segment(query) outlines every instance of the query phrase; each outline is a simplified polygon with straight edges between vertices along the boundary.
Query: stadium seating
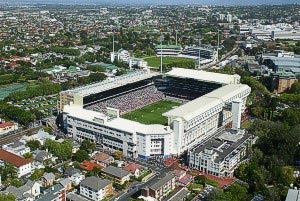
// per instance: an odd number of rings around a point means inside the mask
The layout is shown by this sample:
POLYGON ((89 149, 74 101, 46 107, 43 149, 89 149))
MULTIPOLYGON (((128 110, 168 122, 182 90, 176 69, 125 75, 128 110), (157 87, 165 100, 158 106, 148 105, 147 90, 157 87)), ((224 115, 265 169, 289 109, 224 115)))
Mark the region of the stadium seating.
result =
POLYGON ((141 108, 145 106, 156 102, 165 98, 165 96, 162 92, 158 91, 154 85, 152 85, 141 89, 121 95, 117 97, 100 102, 97 103, 89 106, 86 108, 88 109, 101 112, 106 114, 106 107, 110 107, 112 108, 119 109, 121 115, 125 114, 134 110, 141 108))

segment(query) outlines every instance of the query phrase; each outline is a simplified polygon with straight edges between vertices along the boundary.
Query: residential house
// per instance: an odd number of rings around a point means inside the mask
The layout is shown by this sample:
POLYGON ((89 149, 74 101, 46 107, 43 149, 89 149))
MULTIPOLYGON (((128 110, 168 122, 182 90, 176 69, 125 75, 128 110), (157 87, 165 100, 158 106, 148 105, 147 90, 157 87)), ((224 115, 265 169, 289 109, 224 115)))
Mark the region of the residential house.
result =
POLYGON ((91 161, 85 160, 80 164, 80 166, 81 168, 87 171, 91 171, 95 168, 103 168, 102 166, 98 164, 91 161))
POLYGON ((45 187, 53 185, 53 184, 55 180, 55 176, 52 172, 50 173, 44 173, 44 174, 41 178, 42 186, 45 187))
POLYGON ((12 165, 16 168, 18 178, 19 178, 25 175, 31 174, 32 170, 32 159, 26 159, 17 155, 2 149, 0 149, 0 166, 4 166, 7 162, 8 163, 12 165))
POLYGON ((125 167, 123 169, 129 172, 137 178, 137 177, 141 176, 144 171, 145 168, 143 166, 133 163, 127 163, 125 167))
POLYGON ((80 185, 80 195, 81 195, 95 201, 99 201, 102 200, 107 197, 113 193, 112 181, 105 179, 101 179, 97 177, 93 176, 92 177, 88 177, 81 182, 80 185))
POLYGON ((3 149, 10 152, 20 156, 24 156, 23 155, 30 152, 30 148, 25 146, 27 145, 24 142, 20 141, 15 141, 15 142, 5 145, 3 145, 3 149))
POLYGON ((49 159, 53 162, 55 162, 56 157, 52 157, 54 156, 50 153, 44 150, 37 150, 36 152, 35 150, 35 155, 36 153, 34 160, 39 162, 42 163, 46 160, 49 159))
POLYGON ((42 145, 44 145, 44 143, 46 139, 55 140, 56 137, 54 135, 50 135, 47 131, 46 133, 43 129, 40 129, 37 134, 32 135, 28 136, 23 136, 22 139, 24 139, 26 141, 34 140, 38 140, 41 144, 42 145))
POLYGON ((159 201, 160 201, 168 195, 171 191, 175 189, 175 176, 171 174, 166 174, 164 177, 160 178, 158 178, 156 182, 151 185, 150 187, 142 189, 142 195, 146 197, 150 197, 154 198, 159 201))
POLYGON ((185 187, 189 185, 194 179, 193 176, 192 176, 188 174, 186 174, 186 171, 180 170, 176 170, 175 169, 174 174, 176 178, 176 185, 180 186, 184 186, 185 187))
POLYGON ((0 124, 0 135, 5 134, 11 131, 17 130, 18 128, 18 124, 13 122, 4 122, 0 124))
POLYGON ((36 200, 37 201, 66 201, 66 191, 64 187, 60 184, 56 184, 46 189, 36 200))
POLYGON ((99 153, 92 157, 93 161, 94 159, 96 163, 104 167, 106 167, 110 165, 110 164, 114 162, 114 158, 111 156, 105 153, 99 153))
POLYGON ((131 173, 127 171, 117 167, 111 166, 107 166, 109 167, 104 168, 101 173, 106 176, 110 177, 111 178, 117 183, 121 185, 130 180, 131 173))
POLYGON ((72 181, 68 178, 64 178, 66 179, 62 179, 58 182, 63 186, 64 186, 65 190, 68 191, 72 189, 72 181))
POLYGON ((68 167, 65 172, 64 175, 66 177, 70 179, 73 184, 77 186, 84 178, 85 180, 85 175, 79 170, 73 167, 68 167))
POLYGON ((35 181, 28 180, 23 186, 19 187, 12 186, 8 186, 4 192, 6 193, 10 193, 14 195, 17 201, 29 201, 34 200, 35 197, 39 195, 40 195, 40 183, 35 181))

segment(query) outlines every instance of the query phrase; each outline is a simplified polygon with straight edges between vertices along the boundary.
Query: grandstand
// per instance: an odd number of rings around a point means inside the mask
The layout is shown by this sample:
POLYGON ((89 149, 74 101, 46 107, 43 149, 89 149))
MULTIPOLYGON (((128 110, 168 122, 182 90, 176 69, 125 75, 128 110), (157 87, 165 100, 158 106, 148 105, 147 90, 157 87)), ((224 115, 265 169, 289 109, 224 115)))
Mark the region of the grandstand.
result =
POLYGON ((212 136, 222 128, 232 121, 234 126, 239 127, 241 113, 243 112, 246 99, 250 92, 250 88, 246 85, 239 84, 239 75, 227 75, 187 69, 175 68, 166 74, 136 72, 132 74, 68 91, 62 93, 60 103, 63 107, 64 124, 70 137, 80 141, 86 139, 99 143, 113 150, 120 150, 127 156, 146 158, 157 156, 168 157, 173 154, 181 154, 190 147, 212 136))

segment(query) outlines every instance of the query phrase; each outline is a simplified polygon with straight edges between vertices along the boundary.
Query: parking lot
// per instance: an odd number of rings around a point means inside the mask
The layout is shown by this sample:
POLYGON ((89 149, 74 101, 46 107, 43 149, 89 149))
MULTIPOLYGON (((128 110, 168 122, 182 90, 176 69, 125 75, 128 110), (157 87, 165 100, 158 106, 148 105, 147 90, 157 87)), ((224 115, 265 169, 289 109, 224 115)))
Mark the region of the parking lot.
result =
POLYGON ((203 189, 194 200, 197 201, 204 201, 208 195, 213 189, 214 187, 210 185, 208 185, 204 188, 203 189))

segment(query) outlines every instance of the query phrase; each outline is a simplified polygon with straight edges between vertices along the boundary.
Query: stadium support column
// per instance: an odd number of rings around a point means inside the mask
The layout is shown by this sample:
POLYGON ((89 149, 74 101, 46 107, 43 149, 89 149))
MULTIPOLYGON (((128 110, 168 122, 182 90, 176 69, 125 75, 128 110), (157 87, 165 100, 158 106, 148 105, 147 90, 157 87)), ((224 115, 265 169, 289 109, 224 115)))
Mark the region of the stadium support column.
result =
POLYGON ((243 101, 239 99, 240 100, 234 100, 232 103, 232 129, 238 130, 239 129, 241 125, 241 121, 242 111, 243 101))

